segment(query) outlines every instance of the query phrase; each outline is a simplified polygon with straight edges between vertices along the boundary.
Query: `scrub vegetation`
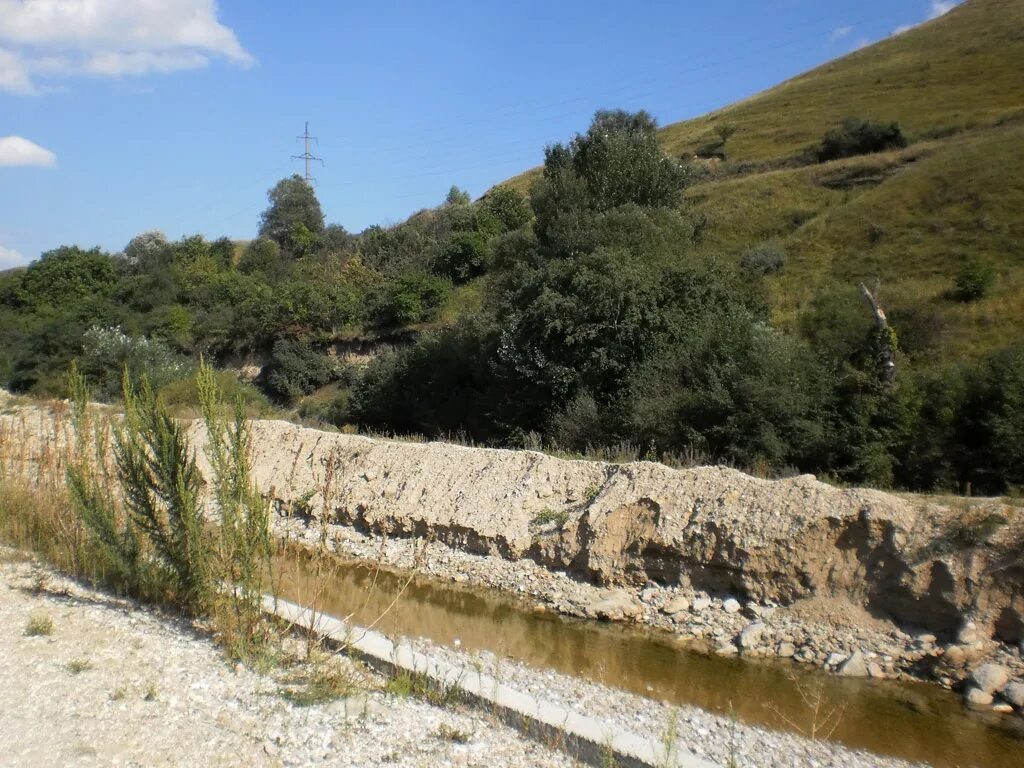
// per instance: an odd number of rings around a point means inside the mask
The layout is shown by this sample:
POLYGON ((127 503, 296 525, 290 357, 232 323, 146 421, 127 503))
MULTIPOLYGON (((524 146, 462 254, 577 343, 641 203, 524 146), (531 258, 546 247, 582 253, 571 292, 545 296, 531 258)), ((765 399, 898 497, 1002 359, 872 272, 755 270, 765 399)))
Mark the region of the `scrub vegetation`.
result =
POLYGON ((458 437, 476 443, 581 453, 729 463, 768 476, 800 471, 845 483, 965 493, 1012 494, 1024 486, 1024 272, 1021 261, 1024 199, 1024 16, 1007 0, 970 0, 941 18, 862 50, 705 117, 661 128, 645 112, 600 111, 582 134, 546 149, 544 166, 491 190, 476 202, 455 186, 442 204, 391 227, 351 234, 325 222, 313 190, 295 176, 272 188, 257 239, 247 243, 193 237, 170 243, 158 233, 140 234, 118 255, 69 246, 47 253, 27 268, 0 277, 0 383, 15 391, 65 395, 63 373, 73 359, 91 390, 109 401, 126 391, 129 414, 143 401, 202 411, 192 373, 200 354, 222 370, 205 373, 249 414, 284 409, 308 421, 379 433, 458 437), (245 382, 229 371, 253 364, 261 373, 245 382))

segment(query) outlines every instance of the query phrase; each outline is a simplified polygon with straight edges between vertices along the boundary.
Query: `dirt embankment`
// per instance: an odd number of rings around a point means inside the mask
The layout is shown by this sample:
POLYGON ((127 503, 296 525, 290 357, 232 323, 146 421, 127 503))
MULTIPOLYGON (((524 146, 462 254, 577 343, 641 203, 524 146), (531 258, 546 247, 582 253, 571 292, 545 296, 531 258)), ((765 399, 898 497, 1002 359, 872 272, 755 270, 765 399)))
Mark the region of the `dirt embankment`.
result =
MULTIPOLYGON (((318 431, 279 421, 254 422, 255 477, 262 490, 277 501, 279 509, 325 515, 333 522, 391 536, 430 536, 458 549, 510 559, 525 559, 605 585, 680 585, 786 605, 807 597, 839 597, 902 624, 938 632, 953 631, 969 617, 988 635, 1014 645, 1024 640, 1024 514, 991 501, 975 510, 943 506, 924 498, 907 499, 876 491, 834 488, 807 475, 779 481, 761 480, 724 467, 673 469, 651 462, 623 464, 564 460, 536 452, 475 448, 439 443, 409 443, 318 431)), ((23 435, 18 441, 22 456, 33 455, 25 444, 53 439, 52 416, 44 409, 23 408, 0 417, 23 435)), ((190 427, 200 456, 206 440, 202 424, 190 427)))

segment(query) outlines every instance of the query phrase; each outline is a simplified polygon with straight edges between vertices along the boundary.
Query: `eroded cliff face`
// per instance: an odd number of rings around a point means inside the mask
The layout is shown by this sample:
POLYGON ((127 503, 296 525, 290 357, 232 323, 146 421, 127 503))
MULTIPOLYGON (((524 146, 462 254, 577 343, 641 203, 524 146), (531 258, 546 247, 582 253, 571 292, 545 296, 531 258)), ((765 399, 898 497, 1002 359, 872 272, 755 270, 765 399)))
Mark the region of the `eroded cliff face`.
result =
MULTIPOLYGON (((721 466, 679 470, 646 461, 621 465, 560 459, 536 452, 473 448, 441 443, 409 443, 318 431, 279 421, 258 421, 253 423, 255 480, 280 511, 324 516, 330 522, 394 536, 433 537, 453 547, 514 559, 527 558, 605 585, 680 584, 786 604, 808 597, 840 596, 904 624, 938 631, 951 630, 967 615, 1006 642, 1020 642, 1024 637, 1024 514, 988 501, 982 511, 950 510, 923 497, 905 498, 876 491, 834 488, 808 476, 767 482, 721 466)), ((31 471, 31 443, 40 450, 55 443, 53 417, 42 408, 22 408, 0 417, 7 442, 18 441, 21 466, 31 471)), ((194 422, 189 430, 204 471, 205 429, 194 422)))

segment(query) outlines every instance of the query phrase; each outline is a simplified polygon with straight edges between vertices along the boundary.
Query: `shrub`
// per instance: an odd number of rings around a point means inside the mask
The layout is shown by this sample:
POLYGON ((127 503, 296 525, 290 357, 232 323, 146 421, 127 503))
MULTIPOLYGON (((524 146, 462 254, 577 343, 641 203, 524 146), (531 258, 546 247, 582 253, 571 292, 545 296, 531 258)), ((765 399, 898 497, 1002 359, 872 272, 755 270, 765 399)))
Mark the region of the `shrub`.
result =
POLYGON ((413 272, 402 275, 386 286, 379 296, 375 313, 377 324, 385 326, 401 326, 433 320, 438 316, 441 307, 451 292, 450 283, 442 278, 422 272, 413 272))
POLYGON ((272 393, 282 398, 290 399, 309 393, 330 381, 334 373, 334 366, 328 357, 318 352, 307 343, 294 339, 278 339, 273 346, 266 381, 268 387, 272 393))
POLYGON ((169 598, 194 615, 212 616, 220 639, 236 657, 245 655, 264 639, 260 609, 263 581, 270 565, 269 508, 254 485, 251 473, 251 434, 240 398, 235 404, 232 418, 227 418, 216 376, 210 367, 201 364, 196 379, 207 435, 206 455, 211 469, 207 487, 219 517, 216 527, 208 525, 203 510, 203 485, 185 423, 175 420, 144 378, 138 390, 124 377, 125 418, 113 428, 114 477, 104 468, 107 454, 103 425, 94 425, 84 378, 73 369, 69 376, 76 444, 68 458, 67 483, 74 510, 91 543, 117 571, 104 575, 137 595, 169 598))
POLYGON ((987 295, 995 279, 994 269, 989 265, 978 260, 971 260, 964 265, 955 277, 954 286, 951 297, 962 302, 971 302, 979 300, 987 295))
POLYGON ((121 373, 125 370, 133 386, 137 386, 144 376, 154 388, 158 388, 188 373, 190 368, 189 362, 175 353, 161 340, 131 336, 123 332, 120 327, 106 327, 94 326, 84 333, 82 354, 80 360, 81 371, 95 387, 97 395, 105 400, 115 399, 121 390, 121 373))
POLYGON ((748 272, 761 275, 769 275, 774 274, 781 270, 786 260, 786 253, 774 245, 759 245, 745 251, 742 255, 740 261, 741 267, 748 272))
POLYGON ((818 162, 825 162, 841 158, 905 147, 908 142, 897 122, 886 123, 874 122, 852 117, 844 120, 840 127, 827 131, 817 151, 818 162))
POLYGON ((528 223, 533 216, 525 196, 513 188, 503 185, 499 185, 488 192, 482 202, 482 206, 501 223, 506 231, 513 231, 528 223))
POLYGON ((474 231, 453 233, 444 245, 435 261, 434 270, 448 277, 456 283, 464 282, 483 273, 486 269, 488 252, 487 239, 483 233, 474 231))

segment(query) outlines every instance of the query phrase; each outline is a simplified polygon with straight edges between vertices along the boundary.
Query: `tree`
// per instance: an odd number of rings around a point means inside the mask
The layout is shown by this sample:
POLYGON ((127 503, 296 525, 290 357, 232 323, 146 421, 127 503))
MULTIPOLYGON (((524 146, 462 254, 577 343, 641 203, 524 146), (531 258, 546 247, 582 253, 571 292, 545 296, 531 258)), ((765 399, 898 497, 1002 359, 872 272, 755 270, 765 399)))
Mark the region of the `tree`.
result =
POLYGON ((626 205, 648 208, 678 208, 683 190, 692 178, 690 170, 662 150, 657 140, 655 120, 646 112, 630 113, 620 110, 597 112, 586 134, 578 135, 567 145, 555 144, 545 150, 544 176, 534 185, 531 202, 536 217, 535 230, 541 244, 553 255, 570 255, 595 248, 588 234, 593 216, 626 205))
POLYGON ((320 205, 312 188, 303 178, 296 174, 280 181, 268 192, 269 207, 262 213, 259 231, 260 237, 268 237, 274 240, 286 251, 293 253, 296 237, 302 238, 304 233, 315 236, 324 230, 324 218, 320 205))
POLYGON ((488 192, 482 202, 482 206, 501 223, 506 232, 515 230, 527 223, 533 217, 528 203, 524 195, 518 191, 506 185, 499 185, 488 192))
POLYGON ((445 204, 450 206, 463 205, 468 205, 471 200, 469 193, 455 185, 453 185, 450 189, 446 197, 445 204))
POLYGON ((434 265, 436 271, 451 278, 456 283, 462 283, 480 274, 485 270, 487 261, 487 239, 482 233, 471 231, 469 232, 455 232, 442 247, 434 265))

